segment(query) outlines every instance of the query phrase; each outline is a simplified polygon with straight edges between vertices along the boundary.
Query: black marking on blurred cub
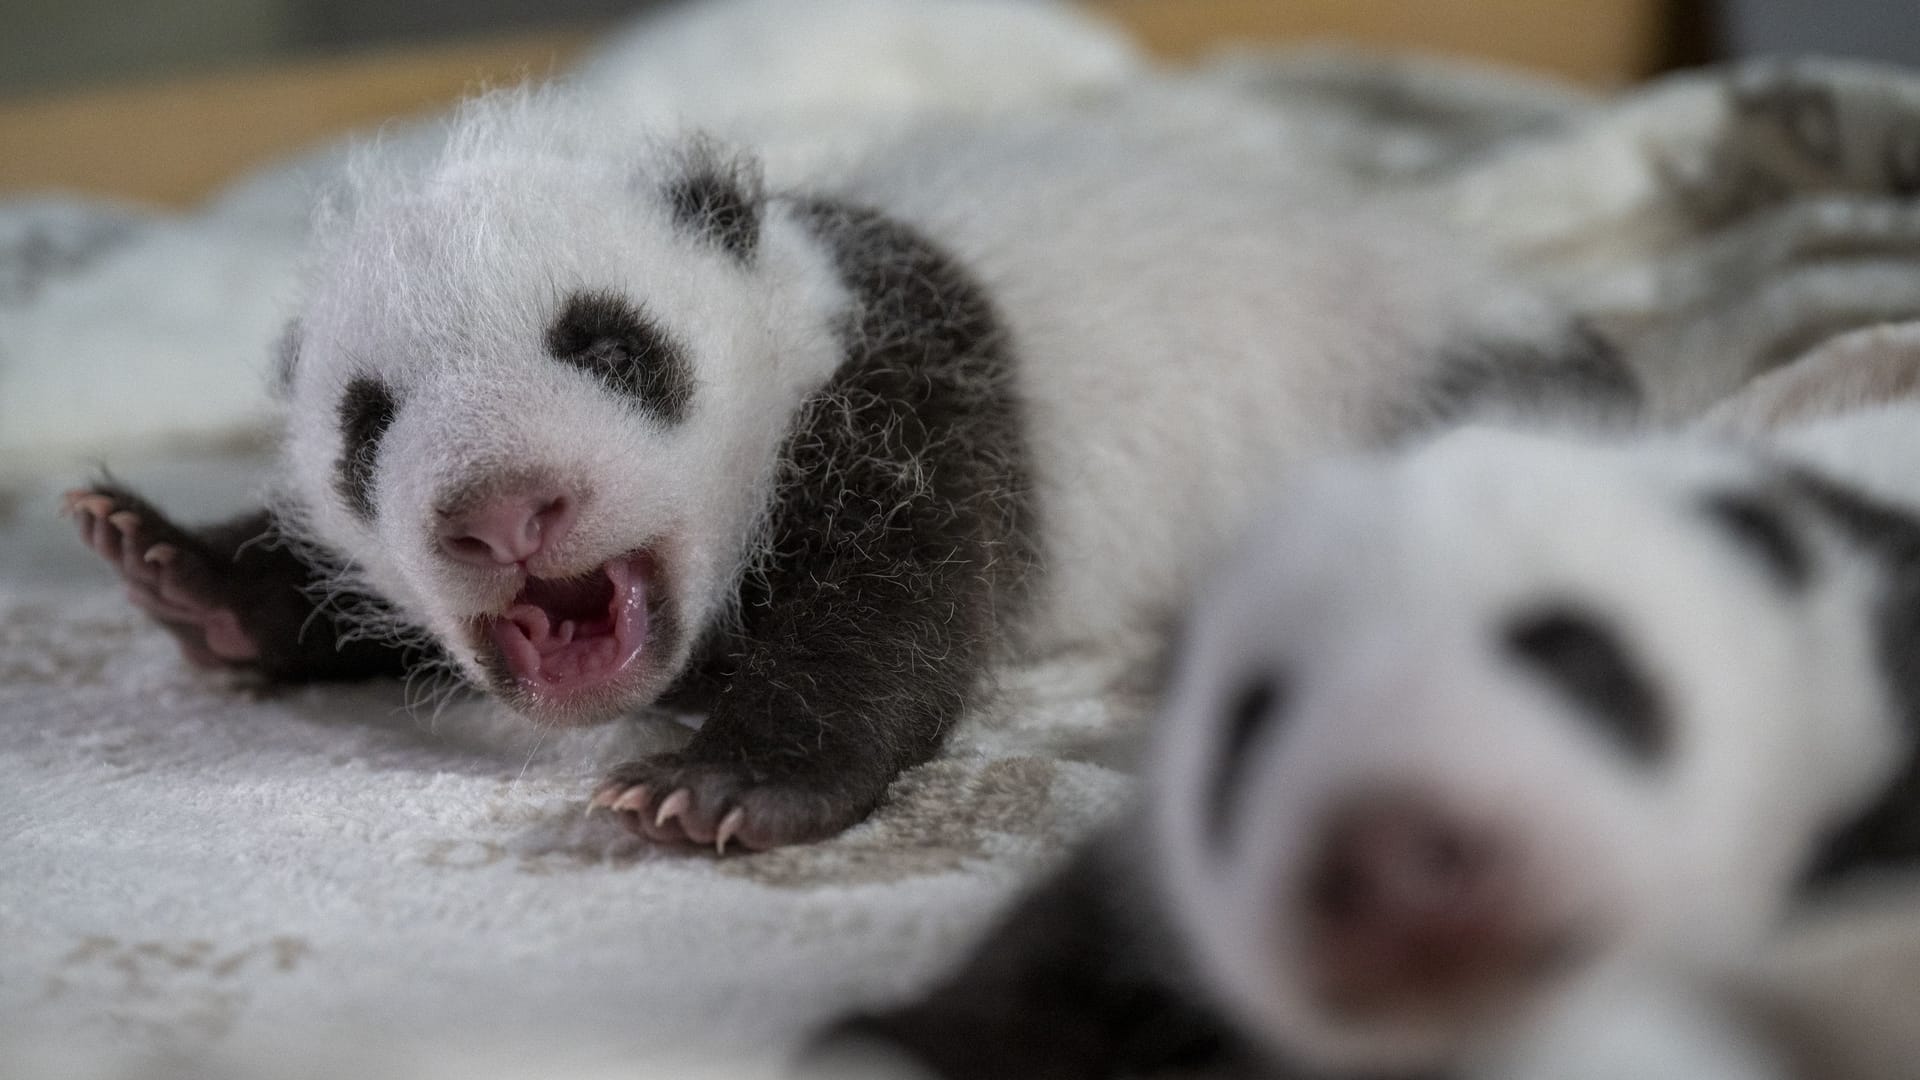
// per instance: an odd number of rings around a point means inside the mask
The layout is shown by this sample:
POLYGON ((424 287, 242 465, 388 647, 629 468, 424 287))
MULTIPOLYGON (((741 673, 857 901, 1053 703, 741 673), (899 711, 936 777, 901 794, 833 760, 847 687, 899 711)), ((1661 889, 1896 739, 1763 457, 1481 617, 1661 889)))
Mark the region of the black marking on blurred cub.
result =
POLYGON ((1585 324, 1571 323, 1554 340, 1475 340, 1449 349, 1411 407, 1389 424, 1388 436, 1424 433, 1490 409, 1528 416, 1552 415, 1570 412, 1607 419, 1632 418, 1643 404, 1643 387, 1612 344, 1585 324))
POLYGON ((1546 679, 1615 737, 1625 749, 1642 762, 1654 762, 1667 748, 1669 734, 1665 711, 1652 683, 1636 666, 1615 633, 1604 621, 1567 604, 1553 604, 1517 619, 1505 630, 1505 650, 1529 669, 1546 679))
POLYGON ((761 228, 762 184, 755 163, 726 159, 714 143, 696 139, 686 151, 683 175, 669 184, 664 192, 675 221, 744 264, 751 263, 757 252, 761 228))
POLYGON ((1887 693, 1909 740, 1899 771, 1877 799, 1828 837, 1809 868, 1807 884, 1824 884, 1859 871, 1912 866, 1920 857, 1920 519, 1808 470, 1792 470, 1788 475, 1790 490, 1806 499, 1850 541, 1880 563, 1885 580, 1877 587, 1879 656, 1887 693))
POLYGON ((1160 892, 1146 876, 1135 821, 1127 821, 1098 835, 1061 869, 1026 893, 952 974, 917 999, 889 1009, 846 1017, 816 1036, 804 1059, 814 1076, 840 1075, 866 1051, 883 1047, 942 1080, 1108 1080, 1115 1077, 1202 1076, 1244 1080, 1461 1080, 1453 1068, 1361 1073, 1316 1068, 1279 1048, 1260 1045, 1219 1008, 1217 995, 1202 984, 1165 914, 1160 892))
POLYGON ((1709 521, 1717 525, 1744 551, 1755 559, 1776 583, 1791 593, 1803 591, 1810 581, 1813 569, 1811 556, 1791 525, 1786 509, 1773 500, 1759 494, 1746 492, 1722 492, 1707 496, 1701 505, 1709 521))
POLYGON ((1273 674, 1261 674, 1250 679, 1225 703, 1223 739, 1218 749, 1215 783, 1209 798, 1210 832, 1217 850, 1224 850, 1231 838, 1232 820, 1245 770, 1249 747, 1265 732, 1271 729, 1286 705, 1284 684, 1273 674))
POLYGON ((816 1037, 806 1058, 818 1075, 838 1075, 842 1061, 857 1061, 861 1047, 887 1047, 944 1080, 1004 1080, 1008 1077, 1083 1080, 1125 1076, 1196 1075, 1304 1080, 1305 1075, 1259 1060, 1191 982, 1146 884, 1136 879, 1137 855, 1117 832, 1103 835, 1012 907, 959 968, 922 998, 889 1010, 847 1017, 816 1037))
POLYGON ((397 406, 391 390, 374 378, 358 377, 349 382, 340 402, 338 414, 342 435, 342 451, 336 466, 335 487, 351 510, 363 520, 370 521, 374 515, 372 496, 373 480, 381 441, 395 418, 397 406))
POLYGON ((547 351, 557 360, 580 368, 631 398, 645 411, 669 423, 683 420, 690 406, 694 383, 691 365, 679 347, 633 303, 609 289, 573 292, 549 326, 546 338, 547 351))

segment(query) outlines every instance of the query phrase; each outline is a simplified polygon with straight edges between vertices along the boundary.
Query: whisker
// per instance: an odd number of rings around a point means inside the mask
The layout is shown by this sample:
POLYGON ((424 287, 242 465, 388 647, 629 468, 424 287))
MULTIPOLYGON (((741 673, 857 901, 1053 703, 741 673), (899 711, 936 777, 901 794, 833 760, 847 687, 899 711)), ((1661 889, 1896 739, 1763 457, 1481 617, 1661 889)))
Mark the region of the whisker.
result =
POLYGON ((538 726, 536 738, 521 769, 509 786, 509 793, 513 792, 524 777, 549 731, 553 730, 554 724, 542 724, 538 726))

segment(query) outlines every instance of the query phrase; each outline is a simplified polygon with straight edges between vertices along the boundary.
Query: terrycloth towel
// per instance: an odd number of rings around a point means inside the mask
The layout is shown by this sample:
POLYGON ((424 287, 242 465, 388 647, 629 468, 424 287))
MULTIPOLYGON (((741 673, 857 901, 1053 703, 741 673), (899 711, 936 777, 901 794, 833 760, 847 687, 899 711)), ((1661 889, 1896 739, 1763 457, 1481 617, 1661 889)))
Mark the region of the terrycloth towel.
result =
MULTIPOLYGON (((279 323, 312 175, 331 166, 325 153, 232 191, 202 214, 181 219, 58 200, 0 206, 0 470, 0 1074, 50 1076, 694 1076, 693 1059, 767 1070, 820 1018, 906 993, 951 961, 1019 883, 1125 801, 1124 738, 1147 708, 1132 670, 1116 656, 1051 656, 1008 674, 996 702, 966 724, 942 759, 908 773, 875 819, 824 845, 748 857, 656 854, 581 807, 599 768, 676 734, 658 723, 536 737, 485 703, 390 685, 259 695, 185 668, 168 638, 136 617, 51 513, 77 453, 95 452, 186 517, 235 508, 261 473, 243 438, 262 417, 255 377, 279 323), (179 434, 182 419, 237 446, 133 453, 138 440, 179 434)), ((1920 181, 1920 83, 1904 73, 1813 64, 1688 75, 1612 102, 1592 102, 1556 86, 1448 66, 1317 54, 1234 59, 1197 75, 1293 133, 1327 170, 1424 198, 1499 237, 1508 252, 1642 360, 1682 353, 1702 374, 1660 402, 1670 416, 1693 413, 1745 377, 1860 323, 1920 317, 1920 278, 1909 252, 1920 233, 1907 197, 1920 181)), ((1124 75, 1109 35, 1093 29, 1021 64, 1124 75)), ((1038 73, 1034 95, 1060 90, 1038 73)))

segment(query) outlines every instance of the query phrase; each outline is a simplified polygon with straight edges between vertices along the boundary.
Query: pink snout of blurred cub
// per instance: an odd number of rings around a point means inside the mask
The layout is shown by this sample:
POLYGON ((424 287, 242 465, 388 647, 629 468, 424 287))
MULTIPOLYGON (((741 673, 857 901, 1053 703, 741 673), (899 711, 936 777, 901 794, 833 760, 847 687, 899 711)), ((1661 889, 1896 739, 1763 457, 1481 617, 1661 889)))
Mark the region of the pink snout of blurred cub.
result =
POLYGON ((1571 953, 1577 935, 1534 890, 1526 855, 1515 839, 1426 800, 1370 796, 1331 815, 1301 898, 1314 985, 1326 1008, 1355 1019, 1384 1019, 1393 1014, 1432 1016, 1476 1011, 1526 994, 1535 979, 1552 974, 1571 953))

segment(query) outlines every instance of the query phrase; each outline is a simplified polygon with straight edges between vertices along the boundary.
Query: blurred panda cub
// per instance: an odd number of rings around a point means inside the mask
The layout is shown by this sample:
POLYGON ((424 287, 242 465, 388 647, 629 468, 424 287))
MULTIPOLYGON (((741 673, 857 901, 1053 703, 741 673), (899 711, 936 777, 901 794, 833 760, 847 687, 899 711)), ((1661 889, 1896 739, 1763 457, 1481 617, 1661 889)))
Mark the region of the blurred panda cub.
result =
POLYGON ((1017 908, 955 977, 912 1006, 849 1023, 839 1033, 905 1049, 944 1077, 1127 1075, 1237 1052, 1262 1076, 1319 1080, 1486 1077, 1778 1077, 1785 1066, 1716 1006, 1713 987, 1734 981, 1806 903, 1889 872, 1920 869, 1920 402, 1870 407, 1752 444, 1701 433, 1623 441, 1476 425, 1404 453, 1308 465, 1198 603, 1147 762, 1146 806, 1017 908))
POLYGON ((592 799, 655 842, 760 849, 829 837, 867 815, 900 771, 928 759, 985 686, 998 656, 1145 633, 1178 601, 1200 556, 1236 529, 1249 494, 1281 463, 1390 437, 1450 406, 1463 388, 1566 378, 1629 401, 1634 380, 1598 343, 1500 279, 1469 243, 1408 210, 1296 181, 1297 161, 1224 119, 1157 122, 1118 105, 983 123, 933 122, 829 173, 774 185, 751 152, 701 137, 633 138, 581 101, 554 91, 490 96, 467 105, 431 161, 369 150, 320 220, 306 293, 280 359, 286 426, 279 485, 266 512, 210 529, 181 529, 130 490, 106 484, 70 496, 82 534, 197 663, 288 681, 363 677, 441 662, 539 724, 590 724, 656 705, 706 716, 685 748, 618 767, 592 799))

